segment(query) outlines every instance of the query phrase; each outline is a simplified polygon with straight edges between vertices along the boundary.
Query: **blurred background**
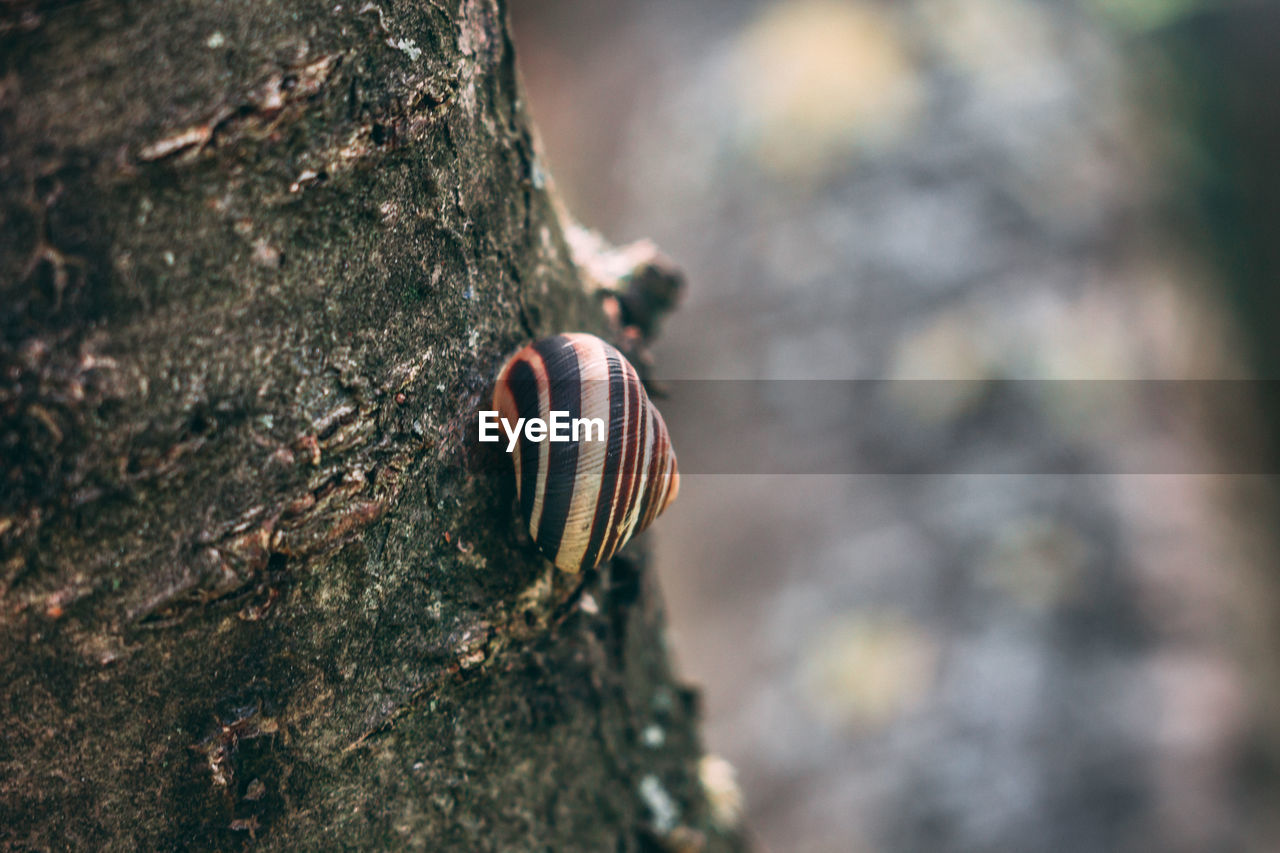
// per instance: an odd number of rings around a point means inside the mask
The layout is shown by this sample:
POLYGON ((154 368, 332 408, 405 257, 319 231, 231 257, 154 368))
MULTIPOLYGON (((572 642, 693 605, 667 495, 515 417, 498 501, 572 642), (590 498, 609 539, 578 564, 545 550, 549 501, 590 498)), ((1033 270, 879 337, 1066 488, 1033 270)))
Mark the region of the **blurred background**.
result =
MULTIPOLYGON (((681 498, 650 535, 669 611, 674 657, 685 678, 703 688, 706 747, 735 766, 750 839, 765 851, 1280 851, 1280 714, 1275 469, 1263 446, 1278 431, 1269 383, 1241 380, 1280 377, 1273 331, 1280 316, 1280 184, 1271 160, 1280 149, 1280 15, 1271 3, 1215 4, 1193 0, 517 0, 512 7, 519 61, 549 167, 573 215, 617 244, 649 236, 687 272, 689 289, 654 350, 658 378, 725 380, 888 380, 877 404, 813 437, 794 406, 765 406, 741 428, 769 443, 843 447, 827 474, 810 460, 791 469, 743 461, 742 474, 713 474, 683 456, 681 498)), ((735 448, 732 427, 717 442, 735 448)))

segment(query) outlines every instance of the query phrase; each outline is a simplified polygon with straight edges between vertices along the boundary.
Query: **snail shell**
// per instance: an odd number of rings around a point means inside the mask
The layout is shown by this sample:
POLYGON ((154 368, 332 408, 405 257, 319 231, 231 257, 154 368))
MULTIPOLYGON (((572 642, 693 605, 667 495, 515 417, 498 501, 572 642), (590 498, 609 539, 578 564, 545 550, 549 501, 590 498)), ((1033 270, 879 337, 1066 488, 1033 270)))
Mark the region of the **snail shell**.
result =
POLYGON ((512 452, 519 505, 533 540, 558 568, 570 572, 596 566, 612 557, 632 536, 643 530, 675 499, 680 485, 676 459, 663 418, 649 399, 635 369, 617 349, 591 334, 573 333, 544 338, 520 350, 504 366, 494 391, 494 409, 512 425, 519 417, 548 419, 550 411, 567 411, 569 418, 600 418, 605 424, 604 440, 535 443, 522 434, 512 452))

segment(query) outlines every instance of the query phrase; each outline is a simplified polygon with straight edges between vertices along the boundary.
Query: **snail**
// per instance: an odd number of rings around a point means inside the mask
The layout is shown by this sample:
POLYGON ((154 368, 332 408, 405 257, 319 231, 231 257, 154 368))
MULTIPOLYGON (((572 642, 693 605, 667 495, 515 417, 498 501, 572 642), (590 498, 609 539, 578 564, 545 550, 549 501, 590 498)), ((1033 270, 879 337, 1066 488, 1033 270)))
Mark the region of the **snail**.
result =
POLYGON ((635 369, 617 349, 591 334, 571 333, 541 339, 521 349, 506 362, 496 383, 493 404, 500 419, 516 425, 510 445, 520 511, 537 546, 560 569, 570 572, 593 568, 612 557, 632 536, 645 529, 678 495, 679 481, 676 459, 664 420, 649 398, 635 369), (527 430, 517 438, 519 418, 549 420, 567 414, 568 418, 603 422, 594 436, 589 425, 582 440, 564 440, 527 430))

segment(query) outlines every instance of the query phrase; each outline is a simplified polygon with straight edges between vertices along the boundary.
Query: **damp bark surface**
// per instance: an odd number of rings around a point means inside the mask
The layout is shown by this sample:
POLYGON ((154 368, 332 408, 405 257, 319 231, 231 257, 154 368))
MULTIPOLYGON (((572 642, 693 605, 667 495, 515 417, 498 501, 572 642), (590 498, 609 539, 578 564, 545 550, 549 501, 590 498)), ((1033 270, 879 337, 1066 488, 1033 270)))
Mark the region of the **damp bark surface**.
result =
POLYGON ((339 847, 504 850, 736 849, 736 837, 714 822, 698 775, 697 696, 674 677, 665 652, 661 606, 640 546, 585 580, 556 574, 518 532, 509 482, 467 436, 503 357, 531 338, 573 329, 616 335, 573 252, 523 113, 504 4, 488 0, 406 3, 260 2, 8 3, 0 14, 0 729, 0 847, 15 849, 314 849, 339 847))

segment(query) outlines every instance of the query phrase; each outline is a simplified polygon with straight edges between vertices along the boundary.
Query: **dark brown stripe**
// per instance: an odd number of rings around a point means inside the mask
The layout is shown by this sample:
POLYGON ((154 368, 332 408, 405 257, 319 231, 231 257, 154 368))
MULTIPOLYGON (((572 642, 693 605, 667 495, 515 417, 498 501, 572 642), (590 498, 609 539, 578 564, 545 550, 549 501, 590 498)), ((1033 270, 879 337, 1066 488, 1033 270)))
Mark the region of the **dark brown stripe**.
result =
MULTIPOLYGON (((618 460, 618 471, 610 513, 600 550, 597 556, 598 563, 608 560, 616 549, 616 526, 625 513, 625 503, 629 488, 634 456, 634 447, 629 434, 635 407, 626 373, 627 363, 623 362, 623 414, 617 427, 620 438, 620 448, 618 460)), ((611 433, 614 428, 611 424, 611 433)))
MULTIPOLYGON (((528 361, 522 358, 515 361, 508 374, 506 384, 516 407, 517 417, 526 418, 539 416, 538 407, 538 374, 528 361)), ((527 521, 531 516, 535 498, 537 481, 540 475, 538 445, 526 439, 522 431, 517 450, 520 456, 521 480, 519 486, 519 495, 521 510, 527 521)), ((505 432, 502 440, 506 441, 505 432)))
MULTIPOLYGON (((574 484, 577 478, 578 444, 571 441, 549 443, 547 471, 539 473, 545 480, 541 519, 535 538, 542 550, 554 560, 562 538, 571 504, 574 484)), ((534 349, 542 356, 549 381, 550 411, 568 411, 570 418, 580 417, 581 404, 581 382, 576 350, 565 336, 557 336, 534 343, 534 349)), ((530 443, 535 449, 539 445, 530 443)))
POLYGON ((611 513, 616 496, 618 475, 622 464, 625 422, 626 394, 625 377, 619 355, 611 348, 606 348, 609 373, 609 405, 607 446, 601 483, 593 515, 591 535, 583 562, 584 567, 590 568, 596 565, 609 529, 611 513))
POLYGON ((618 530, 620 524, 628 515, 638 497, 640 472, 643 468, 644 443, 646 436, 646 413, 642 387, 633 368, 627 363, 624 370, 627 389, 627 405, 623 435, 624 463, 618 501, 610 531, 601 555, 601 560, 610 558, 625 542, 624 534, 618 530))
POLYGON ((644 524, 646 528, 655 521, 658 515, 662 512, 669 484, 669 479, 673 474, 674 459, 671 450, 670 437, 660 413, 653 407, 653 417, 657 434, 661 440, 661 446, 656 451, 662 463, 660 474, 651 478, 651 505, 647 508, 644 524))
POLYGON ((637 523, 632 532, 633 536, 645 529, 651 520, 649 516, 650 508, 654 502, 656 486, 659 482, 666 464, 666 447, 664 429, 653 415, 651 404, 647 404, 644 411, 654 435, 648 472, 644 483, 637 523))

